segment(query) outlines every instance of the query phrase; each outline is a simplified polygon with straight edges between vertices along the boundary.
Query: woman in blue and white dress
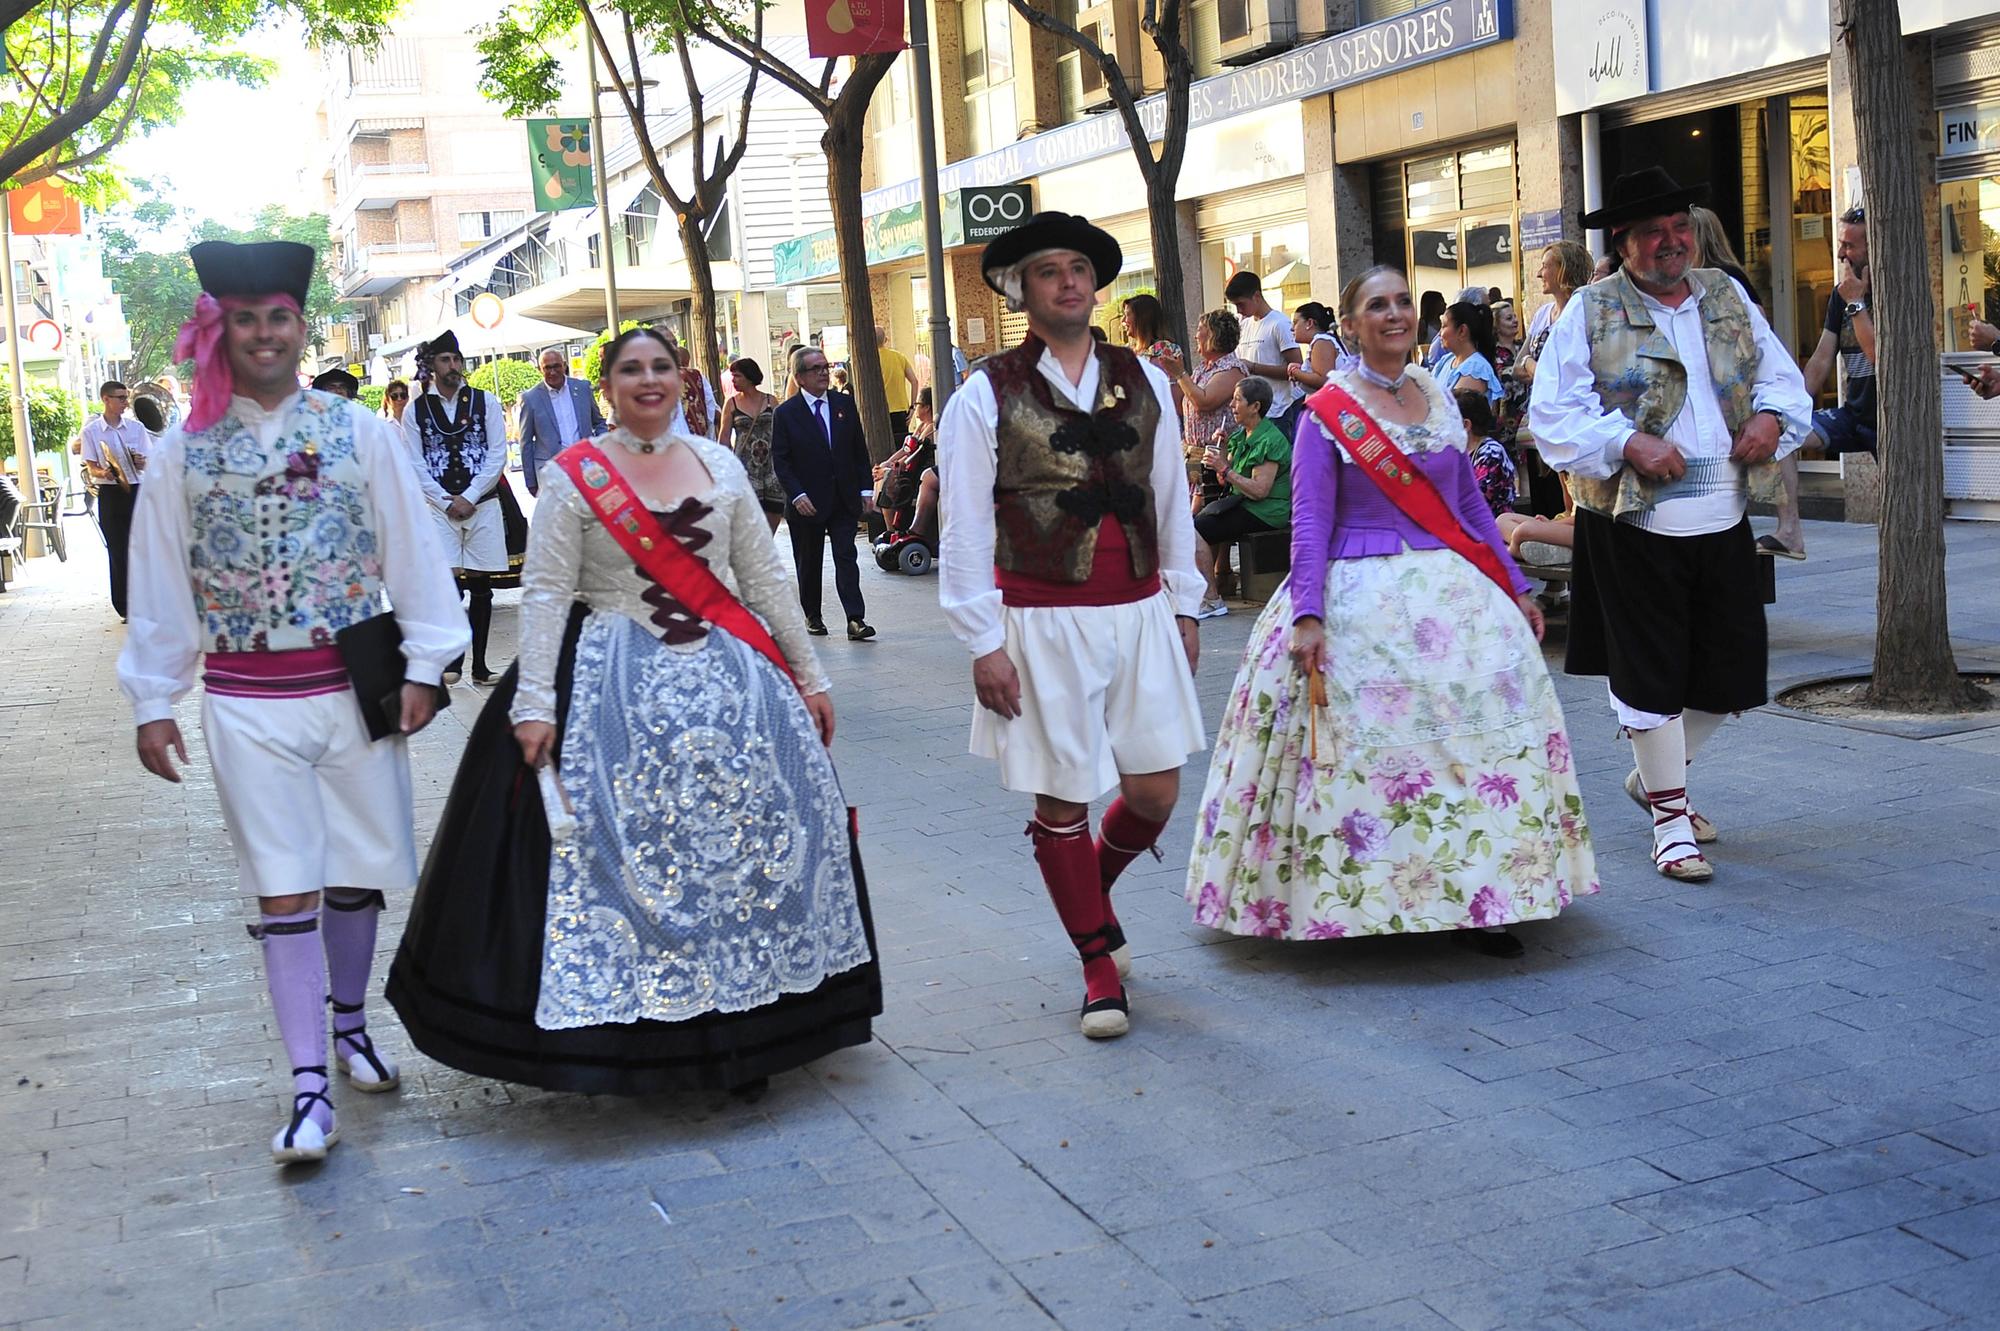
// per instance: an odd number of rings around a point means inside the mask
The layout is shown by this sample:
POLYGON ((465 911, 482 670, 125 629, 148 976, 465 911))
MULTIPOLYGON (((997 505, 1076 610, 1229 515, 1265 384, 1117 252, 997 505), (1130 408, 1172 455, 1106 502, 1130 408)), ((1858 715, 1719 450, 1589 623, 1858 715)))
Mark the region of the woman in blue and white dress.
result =
POLYGON ((604 392, 619 424, 576 469, 596 500, 627 487, 664 531, 766 624, 787 669, 694 611, 682 594, 636 564, 561 459, 544 469, 525 570, 520 654, 476 724, 420 885, 387 992, 420 1050, 459 1069, 556 1090, 630 1094, 703 1087, 756 1090, 766 1077, 867 1039, 882 1000, 871 925, 846 808, 828 752, 834 715, 801 612, 746 473, 728 447, 673 430, 683 395, 673 352, 655 331, 639 328, 606 348, 604 392), (553 839, 534 768, 552 764, 576 825, 553 839))

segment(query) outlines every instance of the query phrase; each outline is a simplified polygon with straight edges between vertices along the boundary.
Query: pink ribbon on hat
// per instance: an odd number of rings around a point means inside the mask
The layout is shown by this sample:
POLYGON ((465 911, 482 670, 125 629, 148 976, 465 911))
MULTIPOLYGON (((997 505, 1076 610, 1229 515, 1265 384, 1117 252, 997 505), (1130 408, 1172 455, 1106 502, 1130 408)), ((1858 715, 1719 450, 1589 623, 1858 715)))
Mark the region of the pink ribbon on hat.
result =
POLYGON ((194 360, 190 408, 182 426, 188 433, 200 432, 213 426, 225 414, 235 386, 224 342, 227 311, 275 299, 300 313, 297 300, 283 292, 261 297, 226 297, 219 300, 204 291, 197 299, 193 315, 181 325, 173 350, 175 362, 194 360))

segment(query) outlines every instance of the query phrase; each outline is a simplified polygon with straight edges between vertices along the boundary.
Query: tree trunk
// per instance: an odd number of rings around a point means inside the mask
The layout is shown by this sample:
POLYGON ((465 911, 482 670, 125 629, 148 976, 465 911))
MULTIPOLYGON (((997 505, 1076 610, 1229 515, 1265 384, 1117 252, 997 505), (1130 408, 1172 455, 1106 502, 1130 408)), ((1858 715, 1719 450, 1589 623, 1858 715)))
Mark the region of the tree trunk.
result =
POLYGON ((1945 560, 1941 399, 1923 184, 1929 162, 1909 150, 1921 139, 1913 81, 1907 67, 1898 6, 1873 0, 1840 0, 1838 25, 1849 63, 1859 162, 1867 208, 1873 317, 1877 341, 1877 400, 1881 405, 1878 442, 1883 494, 1878 539, 1877 632, 1870 700, 1876 706, 1915 712, 1951 711, 1967 706, 1974 691, 1958 674, 1949 637, 1945 560))
POLYGON ((711 261, 707 253, 702 227, 703 220, 691 209, 678 217, 678 230, 688 268, 691 297, 690 352, 694 367, 709 376, 712 385, 725 382, 717 338, 717 308, 711 261))
POLYGON ((879 464, 902 443, 891 439, 889 414, 880 366, 865 241, 861 175, 867 93, 855 96, 857 70, 833 107, 822 142, 827 165, 828 192, 837 240, 844 311, 848 327, 850 384, 856 398, 871 458, 879 464))
POLYGON ((1185 356, 1192 356, 1193 341, 1190 335, 1181 251, 1181 239, 1175 195, 1177 182, 1156 166, 1145 173, 1150 230, 1157 295, 1162 307, 1162 335, 1180 345, 1185 356))

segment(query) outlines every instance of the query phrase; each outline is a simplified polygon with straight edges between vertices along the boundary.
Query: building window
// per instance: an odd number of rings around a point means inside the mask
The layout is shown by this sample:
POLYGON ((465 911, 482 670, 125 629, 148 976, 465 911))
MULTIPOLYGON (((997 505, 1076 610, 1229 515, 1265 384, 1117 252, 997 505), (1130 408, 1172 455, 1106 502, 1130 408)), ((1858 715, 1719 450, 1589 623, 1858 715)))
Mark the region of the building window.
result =
POLYGON ((893 179, 912 173, 918 158, 911 63, 900 57, 880 85, 871 103, 867 120, 874 162, 885 164, 883 170, 893 179))
MULTIPOLYGON (((1515 239, 1518 186, 1513 143, 1509 142, 1407 161, 1401 167, 1403 219, 1407 226, 1407 271, 1418 298, 1434 291, 1450 303, 1465 287, 1498 288, 1510 299, 1519 291, 1519 268, 1515 239)), ((1388 230, 1378 222, 1378 234, 1388 230)))
POLYGON ((420 63, 417 43, 413 38, 389 36, 382 39, 378 47, 371 50, 349 49, 345 58, 350 87, 357 93, 372 93, 415 90, 420 87, 420 63))
POLYGON ((463 248, 476 248, 495 236, 504 234, 521 225, 525 217, 523 210, 488 210, 458 213, 459 240, 463 248))
POLYGON ((963 72, 971 153, 979 155, 1016 141, 1020 126, 1016 108, 1010 8, 1006 0, 962 0, 963 72))
POLYGON ((1412 12, 1421 3, 1425 3, 1429 0, 1361 0, 1358 25, 1365 25, 1412 12))

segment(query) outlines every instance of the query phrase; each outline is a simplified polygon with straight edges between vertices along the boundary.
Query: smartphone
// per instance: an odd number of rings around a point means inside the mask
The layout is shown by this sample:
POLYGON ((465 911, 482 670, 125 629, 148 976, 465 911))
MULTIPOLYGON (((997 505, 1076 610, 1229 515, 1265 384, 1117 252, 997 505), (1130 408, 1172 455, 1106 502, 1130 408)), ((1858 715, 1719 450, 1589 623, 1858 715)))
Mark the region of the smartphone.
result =
POLYGON ((1982 379, 1979 373, 1959 364, 1948 364, 1945 368, 1961 377, 1970 386, 1975 386, 1981 383, 1982 379))

